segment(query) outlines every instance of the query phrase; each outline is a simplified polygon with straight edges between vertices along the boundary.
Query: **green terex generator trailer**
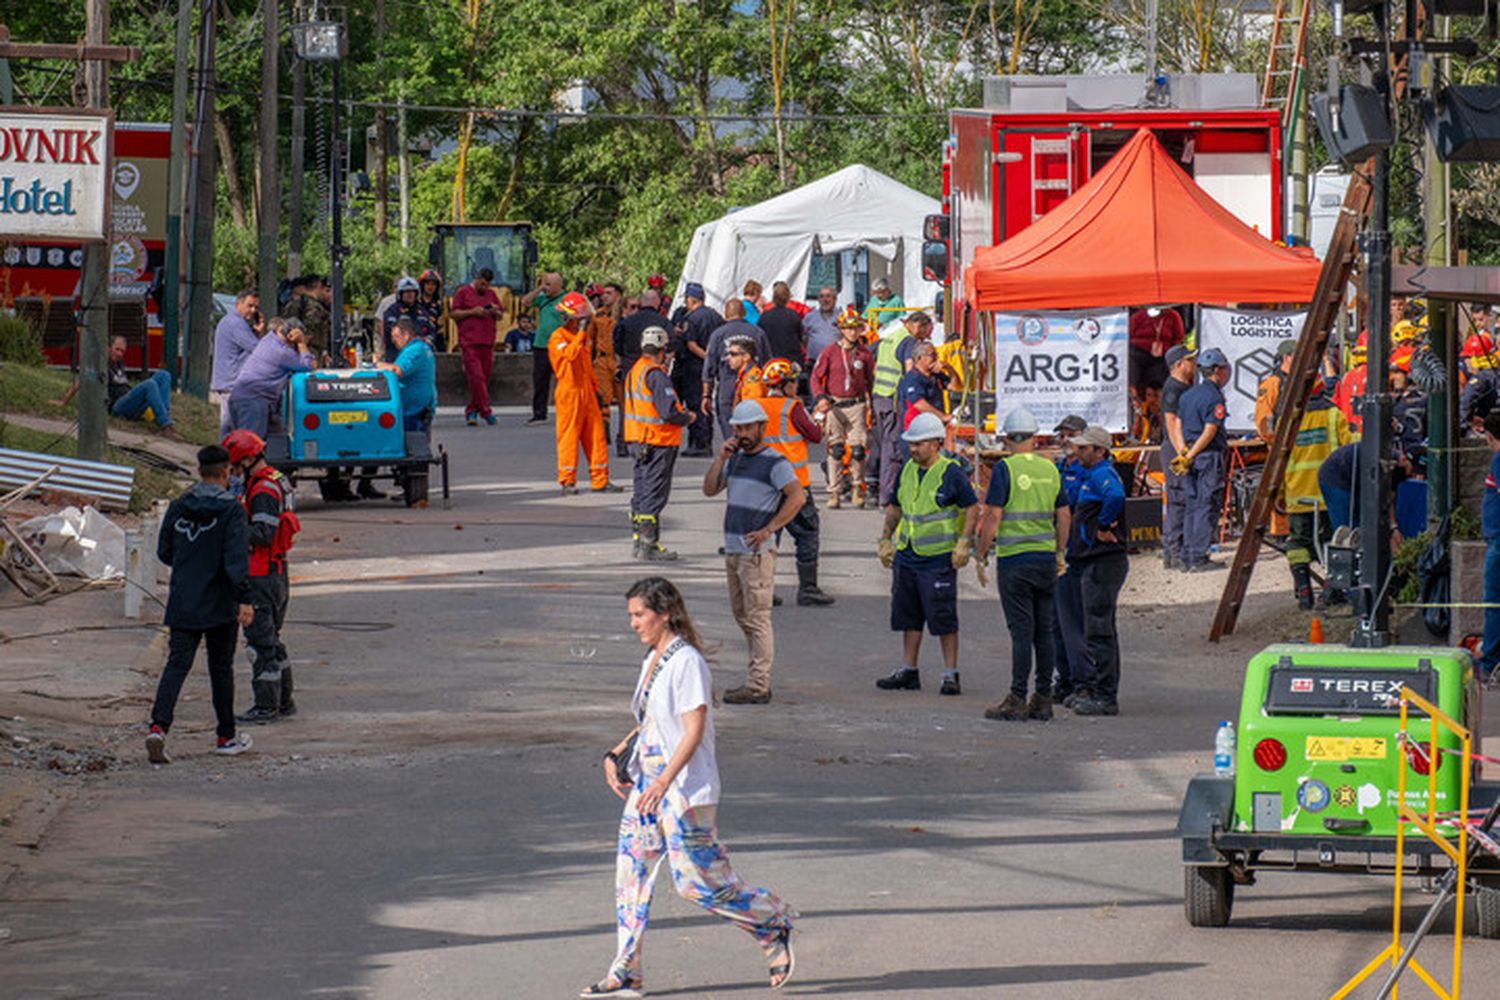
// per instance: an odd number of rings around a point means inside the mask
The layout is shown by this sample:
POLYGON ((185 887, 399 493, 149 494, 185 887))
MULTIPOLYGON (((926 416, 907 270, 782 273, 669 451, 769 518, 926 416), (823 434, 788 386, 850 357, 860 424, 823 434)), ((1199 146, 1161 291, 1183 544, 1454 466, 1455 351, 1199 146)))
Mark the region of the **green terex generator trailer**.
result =
MULTIPOLYGON (((1191 780, 1178 821, 1185 867, 1185 910, 1193 926, 1221 926, 1229 922, 1235 887, 1252 884, 1260 871, 1308 871, 1389 875, 1394 871, 1399 769, 1407 768, 1407 806, 1421 814, 1428 808, 1429 767, 1436 766, 1436 810, 1454 812, 1460 809, 1461 757, 1440 750, 1430 764, 1425 751, 1432 732, 1429 719, 1415 708, 1408 713, 1408 742, 1399 739, 1400 711, 1396 694, 1404 684, 1471 731, 1476 749, 1480 733, 1480 694, 1471 662, 1464 650, 1436 647, 1351 648, 1346 646, 1289 644, 1269 647, 1248 662, 1238 723, 1234 775, 1202 775, 1191 780)), ((1470 866, 1481 937, 1500 938, 1500 862, 1482 851, 1470 866)), ((1448 856, 1419 832, 1409 829, 1405 842, 1406 873, 1433 877, 1449 868, 1448 856)), ((1470 789, 1470 812, 1486 810, 1500 794, 1500 782, 1473 780, 1470 789)), ((1459 750, 1459 737, 1439 726, 1438 747, 1459 750)))

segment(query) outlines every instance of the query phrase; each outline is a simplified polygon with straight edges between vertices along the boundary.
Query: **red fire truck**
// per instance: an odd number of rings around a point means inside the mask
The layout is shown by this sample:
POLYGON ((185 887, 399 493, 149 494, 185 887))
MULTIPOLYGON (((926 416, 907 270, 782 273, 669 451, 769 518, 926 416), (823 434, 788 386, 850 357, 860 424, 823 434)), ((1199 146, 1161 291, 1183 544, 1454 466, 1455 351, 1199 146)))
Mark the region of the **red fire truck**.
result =
MULTIPOLYGON (((109 323, 110 334, 125 336, 128 346, 126 365, 132 369, 162 367, 162 329, 157 303, 165 254, 167 193, 170 134, 169 125, 120 123, 115 126, 110 200, 111 212, 109 323)), ((78 349, 77 313, 81 288, 83 252, 79 244, 56 242, 0 243, 0 306, 28 319, 42 332, 43 349, 50 365, 75 368, 78 349)))
POLYGON ((1239 218, 1273 239, 1282 238, 1282 142, 1279 111, 1260 107, 1256 79, 1247 73, 1167 77, 1155 82, 1139 76, 996 77, 985 82, 985 108, 954 110, 945 151, 943 184, 945 220, 930 220, 923 260, 946 270, 946 303, 951 304, 950 329, 967 330, 963 274, 978 248, 996 245, 1030 225, 1073 194, 1142 127, 1149 128, 1196 182, 1239 218))

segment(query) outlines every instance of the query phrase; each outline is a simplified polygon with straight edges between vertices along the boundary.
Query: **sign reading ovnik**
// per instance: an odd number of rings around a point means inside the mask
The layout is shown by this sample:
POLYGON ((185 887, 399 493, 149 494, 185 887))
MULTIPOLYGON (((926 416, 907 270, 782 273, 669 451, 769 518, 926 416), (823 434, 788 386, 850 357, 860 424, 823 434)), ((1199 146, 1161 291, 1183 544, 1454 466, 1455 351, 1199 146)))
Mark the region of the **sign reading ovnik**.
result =
POLYGON ((109 196, 112 117, 108 112, 0 107, 0 239, 99 241, 105 239, 109 196))

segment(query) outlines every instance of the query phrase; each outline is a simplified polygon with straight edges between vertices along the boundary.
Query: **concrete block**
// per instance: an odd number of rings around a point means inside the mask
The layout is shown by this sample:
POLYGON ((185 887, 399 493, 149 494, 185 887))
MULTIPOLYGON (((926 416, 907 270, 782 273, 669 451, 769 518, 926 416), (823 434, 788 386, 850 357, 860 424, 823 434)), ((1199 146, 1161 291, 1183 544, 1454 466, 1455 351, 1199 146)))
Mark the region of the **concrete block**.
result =
MULTIPOLYGON (((1451 573, 1450 577, 1452 598, 1455 603, 1480 603, 1483 598, 1483 568, 1486 546, 1483 541, 1457 541, 1452 544, 1450 553, 1451 573)), ((1475 608, 1455 608, 1453 614, 1449 640, 1456 643, 1466 635, 1483 632, 1483 610, 1475 608)))

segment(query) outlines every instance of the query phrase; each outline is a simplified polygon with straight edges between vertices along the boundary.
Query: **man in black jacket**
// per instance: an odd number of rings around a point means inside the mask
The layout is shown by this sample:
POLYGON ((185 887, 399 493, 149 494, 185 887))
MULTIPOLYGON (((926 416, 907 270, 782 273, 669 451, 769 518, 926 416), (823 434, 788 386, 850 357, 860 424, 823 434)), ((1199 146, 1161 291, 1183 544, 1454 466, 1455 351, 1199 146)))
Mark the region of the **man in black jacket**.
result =
POLYGON ((209 445, 198 452, 200 482, 169 505, 157 541, 157 558, 172 567, 164 621, 170 630, 168 658, 157 688, 146 745, 151 763, 170 763, 164 744, 180 691, 202 641, 206 646, 217 737, 216 754, 238 755, 251 747, 250 736, 237 733, 233 708, 233 664, 239 626, 249 624, 253 615, 248 593, 248 521, 242 505, 229 490, 229 455, 222 447, 209 445))

